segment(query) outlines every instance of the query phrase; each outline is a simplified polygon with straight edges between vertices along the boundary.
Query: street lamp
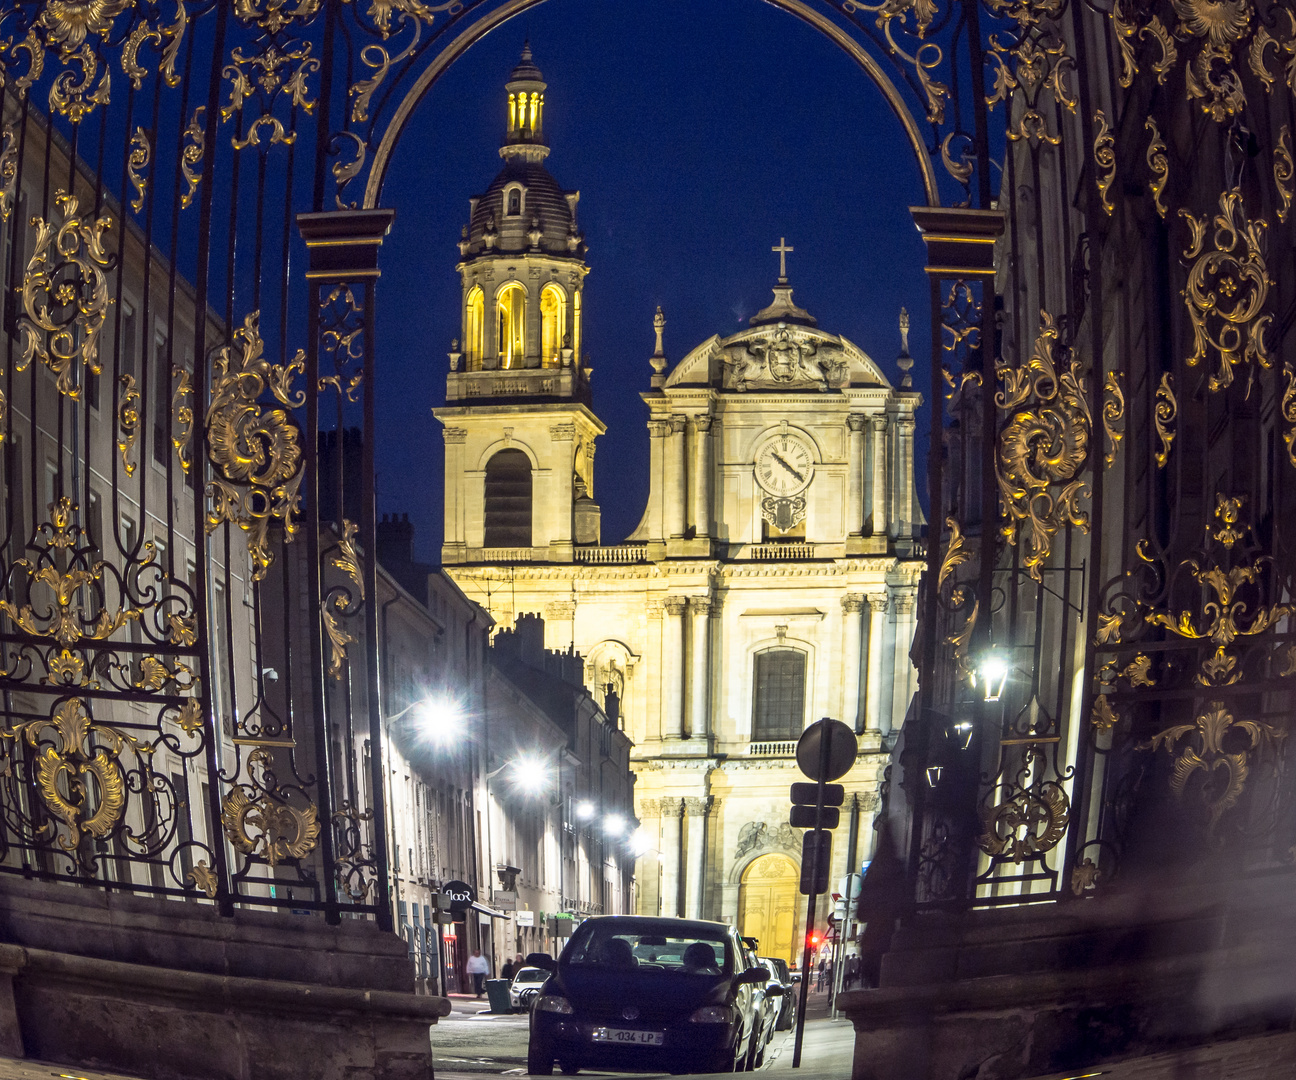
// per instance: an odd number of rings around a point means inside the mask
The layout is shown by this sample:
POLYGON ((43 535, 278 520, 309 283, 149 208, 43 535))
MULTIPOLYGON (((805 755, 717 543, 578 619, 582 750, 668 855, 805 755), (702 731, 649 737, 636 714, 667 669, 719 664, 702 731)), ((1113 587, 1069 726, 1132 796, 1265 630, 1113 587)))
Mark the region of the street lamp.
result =
POLYGON ((583 800, 575 806, 575 815, 580 820, 587 820, 593 817, 596 808, 593 803, 587 800, 583 800))
POLYGON ((977 677, 982 680, 984 691, 984 701, 989 702, 999 702, 1009 674, 1009 666, 1006 659, 992 647, 982 658, 977 670, 973 676, 973 685, 975 689, 977 677))
POLYGON ((619 836, 625 831, 626 825, 625 820, 619 815, 611 815, 604 820, 604 831, 607 836, 619 836))

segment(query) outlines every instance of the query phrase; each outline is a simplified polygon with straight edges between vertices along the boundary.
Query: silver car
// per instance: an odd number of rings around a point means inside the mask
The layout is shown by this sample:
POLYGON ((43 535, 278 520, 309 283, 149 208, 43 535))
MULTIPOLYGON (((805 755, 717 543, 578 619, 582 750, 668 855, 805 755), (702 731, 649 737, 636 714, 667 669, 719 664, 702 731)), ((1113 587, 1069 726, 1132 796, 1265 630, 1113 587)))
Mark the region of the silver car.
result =
POLYGON ((523 967, 514 976, 509 989, 511 1007, 518 1012, 528 1008, 549 976, 549 972, 537 967, 523 967))

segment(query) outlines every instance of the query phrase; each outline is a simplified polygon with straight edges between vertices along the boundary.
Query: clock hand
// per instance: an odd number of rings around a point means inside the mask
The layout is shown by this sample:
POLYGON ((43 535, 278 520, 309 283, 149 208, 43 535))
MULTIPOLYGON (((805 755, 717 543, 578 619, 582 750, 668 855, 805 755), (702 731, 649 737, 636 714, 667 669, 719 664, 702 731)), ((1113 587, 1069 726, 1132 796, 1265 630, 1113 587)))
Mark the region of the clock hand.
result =
POLYGON ((776 452, 771 452, 771 456, 800 482, 804 482, 805 478, 803 474, 790 465, 783 457, 776 452))

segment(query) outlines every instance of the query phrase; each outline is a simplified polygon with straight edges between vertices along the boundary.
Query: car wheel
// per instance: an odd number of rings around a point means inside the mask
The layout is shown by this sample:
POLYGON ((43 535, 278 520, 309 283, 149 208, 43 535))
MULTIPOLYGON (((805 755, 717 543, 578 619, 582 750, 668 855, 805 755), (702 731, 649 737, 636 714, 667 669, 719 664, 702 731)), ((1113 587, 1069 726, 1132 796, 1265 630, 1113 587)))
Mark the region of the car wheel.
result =
POLYGON ((749 1047, 744 1059, 744 1064, 743 1071, 754 1071, 757 1066, 757 1056, 761 1041, 762 1029, 758 1029, 753 1032, 749 1042, 749 1047))
POLYGON ((560 1059, 559 1065, 562 1073, 565 1075, 574 1075, 578 1073, 580 1069, 580 1064, 574 1060, 568 1059, 560 1059))
POLYGON ((549 1076, 553 1074, 554 1056, 550 1048, 534 1040, 528 1044, 527 1071, 530 1076, 549 1076))

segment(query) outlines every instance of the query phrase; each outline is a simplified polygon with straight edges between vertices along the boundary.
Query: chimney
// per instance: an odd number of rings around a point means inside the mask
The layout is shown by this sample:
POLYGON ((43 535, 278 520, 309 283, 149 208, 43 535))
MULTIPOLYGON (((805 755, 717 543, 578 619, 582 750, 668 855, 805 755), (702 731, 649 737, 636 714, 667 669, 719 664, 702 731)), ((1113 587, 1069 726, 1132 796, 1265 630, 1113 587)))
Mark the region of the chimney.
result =
POLYGON ((379 563, 390 569, 410 564, 413 560, 413 546, 414 528, 407 513, 400 515, 384 513, 377 527, 377 555, 379 563))
POLYGON ((540 670, 545 670, 544 623, 542 616, 534 613, 526 613, 516 616, 514 626, 517 644, 517 658, 527 665, 540 670))

